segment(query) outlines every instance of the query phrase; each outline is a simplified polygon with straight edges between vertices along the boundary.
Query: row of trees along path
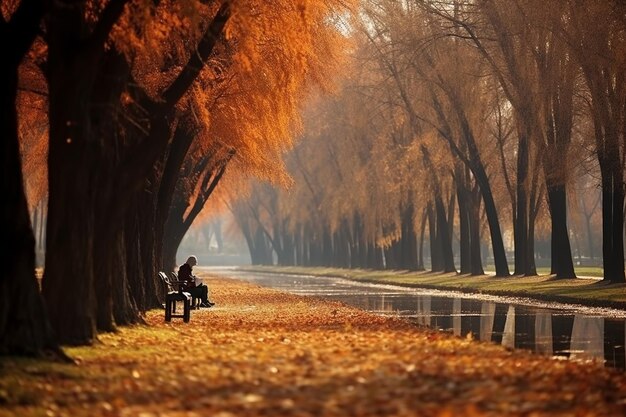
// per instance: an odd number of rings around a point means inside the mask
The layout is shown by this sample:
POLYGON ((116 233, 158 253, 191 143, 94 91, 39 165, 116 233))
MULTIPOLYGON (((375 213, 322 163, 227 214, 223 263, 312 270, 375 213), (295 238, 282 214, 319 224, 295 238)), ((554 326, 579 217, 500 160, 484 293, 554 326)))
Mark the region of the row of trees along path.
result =
POLYGON ((158 270, 169 270, 175 267, 175 254, 180 240, 229 167, 230 172, 272 179, 283 176, 279 154, 290 145, 298 116, 296 110, 303 91, 313 84, 325 87, 325 76, 336 63, 335 55, 343 37, 337 26, 328 24, 337 15, 345 14, 350 1, 235 0, 187 1, 80 0, 76 1, 10 0, 1 3, 0 46, 3 57, 0 98, 0 131, 2 135, 2 191, 9 201, 3 204, 1 229, 10 244, 2 253, 3 268, 0 283, 0 353, 24 353, 59 352, 58 344, 91 344, 100 331, 112 331, 118 326, 142 321, 141 313, 161 305, 161 289, 155 281, 158 270), (34 238, 28 210, 47 198, 48 207, 45 240, 46 261, 40 292, 35 275, 34 238))
POLYGON ((601 244, 605 282, 624 283, 624 122, 626 118, 626 7, 618 2, 568 1, 550 4, 537 0, 519 1, 480 0, 476 1, 363 1, 361 14, 353 21, 351 61, 336 96, 316 98, 307 108, 303 139, 289 155, 287 163, 297 186, 287 192, 258 183, 249 198, 232 203, 232 209, 246 237, 254 263, 272 263, 273 251, 281 264, 423 270, 425 246, 429 251, 434 271, 455 271, 453 243, 459 241, 460 273, 482 275, 484 252, 490 248, 497 276, 535 275, 536 229, 549 244, 551 271, 557 278, 575 278, 570 236, 575 236, 580 257, 582 229, 586 232, 588 256, 594 257, 593 209, 601 206, 601 244), (510 271, 504 244, 504 236, 514 236, 514 266, 510 271))

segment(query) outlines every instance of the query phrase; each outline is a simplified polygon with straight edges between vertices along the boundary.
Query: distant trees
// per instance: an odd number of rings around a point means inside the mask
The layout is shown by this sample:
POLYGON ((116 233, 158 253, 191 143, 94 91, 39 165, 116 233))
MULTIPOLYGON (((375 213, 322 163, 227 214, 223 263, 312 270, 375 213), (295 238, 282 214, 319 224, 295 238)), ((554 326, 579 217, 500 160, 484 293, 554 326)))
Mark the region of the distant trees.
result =
MULTIPOLYGON (((601 178, 603 255, 606 282, 624 282, 624 148, 623 131, 625 96, 624 7, 616 2, 569 1, 552 5, 536 0, 458 2, 381 0, 364 2, 352 25, 352 64, 337 96, 308 105, 322 110, 308 120, 301 143, 291 154, 288 165, 297 187, 280 195, 281 216, 292 233, 308 229, 308 256, 316 252, 315 245, 329 247, 323 265, 369 267, 368 262, 358 262, 356 239, 366 229, 373 253, 382 253, 387 268, 423 269, 423 244, 429 235, 432 270, 455 271, 450 249, 458 246, 461 273, 482 274, 481 242, 489 236, 497 276, 509 276, 503 238, 511 231, 514 238, 514 275, 535 275, 535 232, 538 222, 549 224, 551 271, 557 278, 575 277, 570 238, 586 234, 586 252, 593 257, 591 219, 598 200, 570 192, 570 184, 594 181, 588 174, 598 171, 601 178), (584 231, 572 232, 567 211, 583 209, 584 231), (340 261, 346 250, 348 262, 340 261)), ((257 215, 257 220, 271 233, 272 223, 257 215)), ((370 265, 382 265, 373 257, 370 265)))

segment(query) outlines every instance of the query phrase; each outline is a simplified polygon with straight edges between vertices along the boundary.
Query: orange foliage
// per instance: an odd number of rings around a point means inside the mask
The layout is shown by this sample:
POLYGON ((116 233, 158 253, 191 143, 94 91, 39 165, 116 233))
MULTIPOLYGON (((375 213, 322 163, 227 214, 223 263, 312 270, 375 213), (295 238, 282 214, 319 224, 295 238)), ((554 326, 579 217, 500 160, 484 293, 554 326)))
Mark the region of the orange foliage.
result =
POLYGON ((18 98, 17 106, 19 110, 18 126, 23 175, 25 182, 25 188, 30 209, 34 208, 47 194, 47 157, 48 147, 47 86, 42 73, 33 63, 38 55, 37 50, 41 49, 41 44, 37 43, 30 57, 20 68, 18 98))
MULTIPOLYGON (((298 108, 302 98, 312 84, 326 88, 330 87, 328 74, 336 70, 340 53, 346 42, 334 21, 337 15, 346 12, 351 2, 342 0, 256 1, 231 1, 231 16, 226 28, 226 35, 202 71, 199 78, 177 107, 181 114, 191 115, 197 136, 191 152, 197 159, 212 149, 222 153, 235 149, 236 155, 229 167, 229 175, 253 175, 286 185, 289 181, 280 155, 292 146, 292 139, 300 127, 298 108)), ((184 66, 207 25, 220 5, 220 1, 204 2, 193 0, 177 1, 165 0, 156 7, 142 1, 130 2, 120 20, 113 29, 108 47, 122 52, 129 62, 134 79, 156 102, 184 66)), ((45 131, 38 131, 38 148, 25 140, 33 136, 31 120, 36 119, 45 125, 45 114, 31 112, 27 103, 21 103, 20 108, 23 144, 27 161, 36 160, 27 155, 45 155, 47 145, 45 131)), ((95 0, 88 3, 88 15, 96 19, 104 3, 95 0)), ((45 56, 45 47, 37 42, 28 64, 45 56)), ((130 95, 123 94, 121 107, 131 105, 130 95)), ((30 168, 25 173, 30 182, 34 176, 30 168)))

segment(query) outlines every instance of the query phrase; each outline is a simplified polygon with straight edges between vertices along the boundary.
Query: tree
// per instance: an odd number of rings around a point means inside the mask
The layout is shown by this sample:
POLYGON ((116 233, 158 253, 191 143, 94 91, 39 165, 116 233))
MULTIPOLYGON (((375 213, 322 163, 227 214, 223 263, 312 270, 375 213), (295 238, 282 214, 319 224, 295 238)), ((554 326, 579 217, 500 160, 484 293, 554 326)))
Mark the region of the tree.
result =
POLYGON ((589 92, 589 109, 593 121, 595 138, 595 153, 600 166, 602 194, 602 237, 604 280, 611 283, 625 282, 623 233, 624 221, 624 136, 623 122, 626 118, 626 72, 624 50, 624 39, 625 21, 623 17, 623 6, 613 2, 586 4, 583 8, 580 1, 571 1, 566 4, 570 18, 563 32, 572 51, 582 69, 589 92), (601 25, 588 25, 597 21, 607 22, 601 25))
POLYGON ((10 2, 2 3, 0 21, 0 53, 4 60, 0 70, 0 134, 2 138, 2 179, 0 183, 7 200, 3 205, 2 216, 2 228, 6 233, 5 237, 11 243, 3 253, 1 258, 4 266, 0 283, 0 353, 47 354, 62 355, 51 327, 47 319, 35 273, 35 240, 31 225, 24 186, 19 148, 17 103, 18 77, 19 67, 39 32, 40 22, 44 11, 43 2, 35 0, 24 0, 17 4, 10 2))

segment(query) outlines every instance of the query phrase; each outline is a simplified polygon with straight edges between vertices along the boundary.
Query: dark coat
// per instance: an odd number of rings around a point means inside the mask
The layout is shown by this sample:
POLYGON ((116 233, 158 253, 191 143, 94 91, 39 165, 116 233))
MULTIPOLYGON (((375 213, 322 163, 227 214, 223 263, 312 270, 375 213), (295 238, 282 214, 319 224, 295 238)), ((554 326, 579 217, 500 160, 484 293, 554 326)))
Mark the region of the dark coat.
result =
POLYGON ((192 273, 192 268, 190 264, 184 263, 179 268, 178 273, 178 277, 179 281, 183 281, 182 288, 184 292, 189 289, 195 287, 194 275, 192 273))

